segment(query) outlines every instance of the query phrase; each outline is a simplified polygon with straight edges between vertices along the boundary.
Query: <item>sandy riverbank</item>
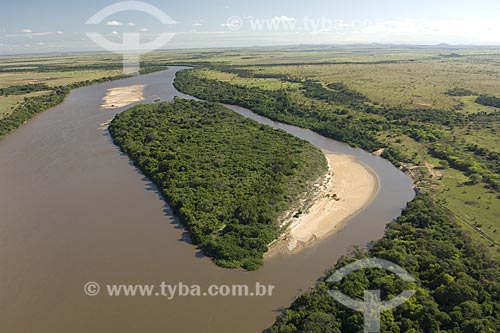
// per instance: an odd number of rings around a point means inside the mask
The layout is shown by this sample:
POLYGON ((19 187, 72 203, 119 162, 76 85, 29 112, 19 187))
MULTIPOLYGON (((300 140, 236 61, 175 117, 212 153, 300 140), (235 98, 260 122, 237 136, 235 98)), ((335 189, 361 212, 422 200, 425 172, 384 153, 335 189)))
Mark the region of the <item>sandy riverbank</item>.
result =
POLYGON ((316 240, 324 238, 340 230, 346 221, 364 209, 374 198, 378 190, 378 178, 370 169, 355 160, 353 156, 342 155, 325 152, 329 165, 329 172, 322 184, 316 184, 316 191, 312 205, 305 214, 285 223, 290 223, 287 233, 271 246, 268 256, 278 253, 287 253, 299 251, 316 240))
POLYGON ((108 89, 106 95, 103 100, 102 109, 111 109, 120 108, 144 100, 143 92, 146 85, 132 85, 134 86, 120 87, 108 89))

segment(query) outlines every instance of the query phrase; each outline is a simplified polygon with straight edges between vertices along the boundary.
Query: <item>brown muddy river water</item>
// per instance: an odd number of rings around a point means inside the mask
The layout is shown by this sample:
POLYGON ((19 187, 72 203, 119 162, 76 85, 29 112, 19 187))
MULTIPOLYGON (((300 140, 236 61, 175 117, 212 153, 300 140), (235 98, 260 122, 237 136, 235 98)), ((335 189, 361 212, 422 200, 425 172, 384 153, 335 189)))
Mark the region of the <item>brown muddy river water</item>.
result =
POLYGON ((355 245, 363 245, 382 236, 387 222, 398 216, 405 205, 414 195, 410 178, 380 158, 302 129, 273 122, 240 108, 233 109, 260 122, 283 129, 320 147, 334 152, 353 155, 378 174, 380 189, 374 201, 362 212, 351 220, 341 232, 293 256, 281 255, 269 259, 261 270, 254 272, 221 269, 199 254, 195 248, 185 241, 186 236, 155 188, 112 143, 103 125, 124 108, 103 111, 100 105, 107 90, 114 87, 145 85, 144 103, 160 98, 165 101, 182 95, 171 86, 178 67, 166 71, 74 90, 63 104, 41 114, 0 142, 0 332, 74 333, 79 332, 184 332, 251 333, 260 332, 271 324, 282 309, 290 304, 294 297, 313 285, 328 267, 355 245), (205 288, 211 285, 254 285, 258 283, 275 286, 273 297, 178 297, 170 300, 165 297, 110 297, 102 291, 98 296, 90 297, 83 292, 83 287, 89 280, 101 284, 171 284, 200 285, 205 288))

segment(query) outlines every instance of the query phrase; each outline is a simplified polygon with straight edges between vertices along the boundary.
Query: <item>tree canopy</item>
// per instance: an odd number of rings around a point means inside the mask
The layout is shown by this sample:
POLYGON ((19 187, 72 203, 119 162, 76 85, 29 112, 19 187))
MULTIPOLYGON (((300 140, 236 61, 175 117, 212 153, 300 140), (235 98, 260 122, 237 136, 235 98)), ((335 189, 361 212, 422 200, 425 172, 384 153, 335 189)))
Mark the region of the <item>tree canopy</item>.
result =
POLYGON ((338 283, 321 282, 312 290, 298 298, 289 309, 285 311, 268 331, 270 333, 314 332, 323 333, 342 332, 346 333, 363 332, 363 314, 347 308, 334 300, 327 291, 337 289, 354 298, 363 299, 364 290, 381 290, 384 301, 397 296, 401 291, 407 289, 417 291, 414 297, 401 306, 382 315, 381 332, 402 332, 491 333, 500 331, 500 264, 487 255, 485 250, 472 241, 427 195, 421 195, 408 205, 402 216, 389 225, 384 238, 376 242, 367 252, 357 251, 351 256, 341 259, 334 269, 339 269, 352 261, 368 257, 386 259, 406 269, 418 281, 410 285, 386 271, 375 269, 368 269, 356 272, 348 276, 338 283))
POLYGON ((110 132, 115 142, 161 190, 164 196, 191 234, 194 242, 219 265, 231 268, 242 267, 246 269, 256 269, 262 264, 263 256, 271 242, 279 235, 278 219, 286 211, 291 208, 300 194, 307 190, 326 170, 326 160, 322 152, 310 144, 287 133, 252 121, 218 104, 177 99, 172 103, 162 103, 138 106, 117 116, 110 126, 110 132))

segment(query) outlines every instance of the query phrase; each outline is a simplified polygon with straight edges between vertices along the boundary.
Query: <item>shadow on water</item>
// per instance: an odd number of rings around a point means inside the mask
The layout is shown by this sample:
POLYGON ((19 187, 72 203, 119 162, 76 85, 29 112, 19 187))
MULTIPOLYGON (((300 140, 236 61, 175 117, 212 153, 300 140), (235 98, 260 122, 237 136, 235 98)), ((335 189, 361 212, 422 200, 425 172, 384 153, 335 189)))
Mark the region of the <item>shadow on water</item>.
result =
MULTIPOLYGON (((141 176, 141 180, 144 184, 144 190, 149 192, 153 192, 164 204, 162 211, 164 216, 170 221, 170 223, 175 229, 183 231, 181 237, 177 240, 191 245, 195 245, 192 240, 191 236, 179 219, 174 213, 171 207, 161 191, 156 184, 149 179, 135 164, 129 157, 126 153, 125 153, 116 145, 115 145, 112 137, 108 130, 105 130, 103 134, 116 150, 118 154, 122 157, 127 159, 129 164, 134 170, 134 172, 141 176)), ((194 257, 201 259, 206 258, 202 251, 197 251, 194 257)))

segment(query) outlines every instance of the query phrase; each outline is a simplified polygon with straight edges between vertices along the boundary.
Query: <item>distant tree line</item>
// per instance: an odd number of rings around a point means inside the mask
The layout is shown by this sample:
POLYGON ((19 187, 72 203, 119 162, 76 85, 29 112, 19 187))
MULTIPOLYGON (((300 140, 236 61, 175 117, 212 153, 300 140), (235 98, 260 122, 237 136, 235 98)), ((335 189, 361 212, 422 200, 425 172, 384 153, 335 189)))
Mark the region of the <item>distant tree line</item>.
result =
MULTIPOLYGON (((0 65, 0 72, 9 73, 38 72, 57 72, 80 71, 88 71, 105 70, 109 71, 116 70, 123 70, 123 63, 120 61, 109 61, 101 63, 85 64, 48 64, 30 63, 10 65, 6 64, 4 65, 0 65)), ((157 71, 164 70, 168 68, 166 65, 148 62, 141 62, 141 74, 145 74, 157 71)))
POLYGON ((450 89, 447 91, 446 92, 447 95, 452 96, 459 97, 472 96, 477 95, 477 94, 470 90, 464 88, 460 88, 456 87, 451 89, 450 89))
POLYGON ((0 88, 0 96, 21 95, 30 93, 34 92, 51 90, 53 89, 44 83, 34 83, 36 84, 31 84, 12 86, 4 88, 0 88))

